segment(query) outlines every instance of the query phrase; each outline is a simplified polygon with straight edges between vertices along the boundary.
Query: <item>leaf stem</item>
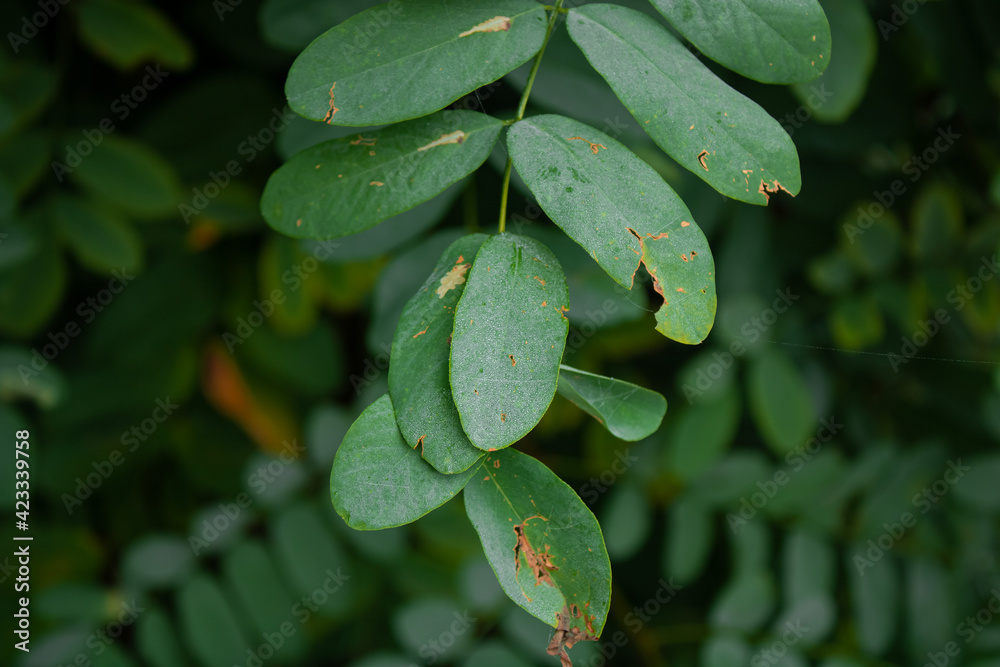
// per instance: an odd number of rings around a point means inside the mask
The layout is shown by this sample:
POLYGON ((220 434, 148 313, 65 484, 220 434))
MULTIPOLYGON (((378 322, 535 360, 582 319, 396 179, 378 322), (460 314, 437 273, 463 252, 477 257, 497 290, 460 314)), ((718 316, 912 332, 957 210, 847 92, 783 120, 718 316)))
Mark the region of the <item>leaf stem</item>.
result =
MULTIPOLYGON (((523 120, 529 96, 543 56, 548 43, 555 28, 560 13, 564 11, 562 8, 563 0, 557 0, 555 4, 551 9, 551 14, 542 46, 536 55, 522 94, 516 116, 512 123, 523 120)), ((505 228, 510 180, 512 171, 512 158, 508 155, 503 179, 499 225, 499 232, 503 233, 505 228)))

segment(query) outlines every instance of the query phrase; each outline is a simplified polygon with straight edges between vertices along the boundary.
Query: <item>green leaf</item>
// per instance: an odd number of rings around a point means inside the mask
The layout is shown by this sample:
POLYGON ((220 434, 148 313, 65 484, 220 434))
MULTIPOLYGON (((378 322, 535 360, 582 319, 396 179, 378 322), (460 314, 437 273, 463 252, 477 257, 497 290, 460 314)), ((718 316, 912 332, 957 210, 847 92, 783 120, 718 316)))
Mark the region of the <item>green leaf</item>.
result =
POLYGON ((194 568, 194 559, 191 548, 182 538, 166 535, 151 535, 131 544, 121 559, 121 577, 130 589, 164 589, 175 588, 186 582, 194 568))
POLYGON ((258 21, 264 39, 273 46, 285 50, 298 53, 329 28, 349 17, 351 8, 340 3, 332 3, 327 0, 265 0, 261 5, 258 21))
POLYGON ((184 642, 199 664, 205 667, 214 667, 225 664, 237 664, 244 659, 249 647, 242 628, 220 588, 210 576, 202 573, 195 577, 178 592, 177 601, 180 629, 184 642))
POLYGON ((848 574, 852 608, 855 619, 859 645, 865 653, 875 656, 882 656, 890 647, 896 634, 900 601, 900 591, 898 567, 893 557, 884 557, 873 563, 867 552, 881 553, 873 541, 866 544, 859 544, 848 551, 844 566, 848 574))
POLYGON ((732 629, 747 633, 755 632, 765 623, 772 613, 775 602, 775 587, 771 574, 764 569, 758 572, 743 574, 729 581, 713 604, 710 613, 710 623, 713 627, 723 629, 732 629))
POLYGON ((956 605, 954 595, 958 589, 956 579, 938 562, 926 556, 909 562, 906 574, 906 599, 903 605, 907 612, 909 654, 913 662, 918 662, 931 651, 937 651, 955 636, 956 605))
MULTIPOLYGON (((288 611, 294 608, 296 604, 288 593, 270 555, 260 543, 254 541, 242 543, 224 557, 222 568, 226 582, 236 601, 252 621, 255 628, 261 634, 273 632, 288 620, 288 611)), ((294 663, 302 658, 307 648, 305 633, 298 632, 290 635, 285 635, 281 646, 275 647, 275 659, 280 662, 294 663)))
MULTIPOLYGON (((180 185, 171 165, 145 145, 136 141, 115 136, 106 136, 71 173, 71 179, 96 196, 109 202, 128 214, 143 218, 163 217, 177 211, 176 207, 180 198, 180 185)), ((74 144, 80 137, 71 137, 74 144)))
MULTIPOLYGON (((7 402, 23 397, 32 399, 41 407, 47 409, 55 407, 61 400, 65 392, 66 382, 58 368, 39 353, 37 357, 26 348, 11 346, 0 346, 0 400, 7 402)), ((53 348, 58 352, 54 344, 49 343, 41 348, 49 355, 53 348)))
POLYGON ((270 521, 272 549, 278 567, 283 571, 294 598, 303 596, 312 597, 318 589, 324 589, 329 595, 327 600, 320 602, 319 598, 313 598, 314 606, 313 611, 328 618, 340 618, 351 609, 354 602, 351 590, 356 590, 349 579, 345 582, 344 575, 350 573, 350 564, 342 548, 334 538, 330 525, 321 511, 312 504, 303 502, 286 510, 270 521))
POLYGON ((188 67, 194 58, 191 46, 163 14, 142 2, 123 0, 88 0, 77 7, 81 40, 97 55, 120 69, 127 70, 145 62, 154 62, 171 69, 183 69, 188 67))
MULTIPOLYGON (((269 322, 278 332, 287 336, 303 335, 314 328, 317 317, 316 289, 319 285, 320 278, 307 279, 312 276, 303 272, 307 257, 294 241, 283 236, 270 233, 265 239, 257 259, 259 303, 273 303, 273 312, 269 313, 266 307, 253 309, 269 317, 269 322), (297 268, 300 274, 294 273, 297 268)), ((245 334, 236 329, 240 339, 245 338, 245 334)))
POLYGON ((538 423, 554 397, 569 324, 563 314, 568 308, 568 292, 562 269, 553 254, 542 244, 528 237, 505 233, 491 238, 482 245, 468 274, 466 289, 457 306, 450 361, 450 373, 452 392, 464 430, 473 444, 483 450, 504 448, 522 438, 538 423))
POLYGON ((743 639, 733 636, 720 634, 709 638, 701 645, 699 666, 704 667, 743 667, 748 664, 752 650, 743 639))
POLYGON ((663 558, 664 572, 677 579, 680 584, 685 585, 696 580, 707 564, 715 536, 712 514, 700 501, 693 497, 683 496, 675 501, 669 511, 669 518, 663 558))
POLYGON ((767 444, 779 455, 784 455, 805 443, 810 433, 816 426, 815 410, 811 402, 809 390, 801 374, 788 357, 784 353, 774 350, 751 362, 748 374, 746 391, 749 396, 750 411, 761 435, 767 444))
POLYGON ((544 41, 547 24, 544 6, 530 0, 454 0, 444 8, 437 0, 395 0, 358 14, 320 36, 301 53, 291 67, 285 89, 292 110, 309 119, 340 125, 359 126, 394 123, 427 115, 497 79, 533 57, 544 41))
POLYGON ((254 330, 252 335, 246 339, 243 345, 234 344, 238 355, 244 355, 258 369, 270 379, 296 393, 310 397, 319 397, 331 392, 343 381, 344 369, 339 343, 340 337, 335 329, 327 321, 321 321, 302 336, 280 336, 267 325, 254 330))
MULTIPOLYGON (((369 229, 337 240, 336 248, 329 250, 329 257, 324 259, 324 263, 332 264, 354 262, 381 257, 398 248, 413 249, 414 243, 424 238, 426 232, 444 218, 466 186, 466 181, 458 181, 442 193, 415 207, 381 222, 369 229)), ((322 241, 307 240, 301 242, 304 248, 309 249, 321 245, 322 241)))
POLYGON ((144 253, 142 242, 135 230, 123 218, 82 199, 72 196, 60 195, 51 200, 53 218, 61 234, 69 243, 81 264, 97 272, 110 274, 114 271, 136 272, 141 268, 144 253))
POLYGON ((616 562, 625 561, 631 558, 642 549, 647 540, 652 522, 652 512, 648 501, 642 490, 634 484, 621 484, 612 491, 607 501, 601 508, 600 524, 604 533, 610 559, 616 562))
POLYGON ((814 79, 824 71, 830 63, 831 49, 830 27, 819 3, 815 0, 739 0, 651 0, 652 4, 668 19, 673 26, 709 58, 747 77, 766 83, 795 83, 814 79))
POLYGON ((276 171, 269 180, 262 196, 261 209, 265 219, 276 230, 295 238, 334 238, 357 233, 430 199, 478 168, 490 153, 502 127, 502 122, 485 114, 466 111, 445 111, 435 115, 386 128, 376 132, 327 141, 300 152, 276 171))
POLYGON ((674 418, 666 451, 666 468, 682 480, 690 480, 703 473, 722 457, 733 442, 739 423, 741 412, 739 392, 727 388, 717 400, 697 403, 684 410, 674 418))
POLYGON ((658 332, 684 343, 701 343, 711 329, 716 309, 714 262, 708 243, 683 202, 653 169, 618 142, 602 132, 560 115, 536 116, 516 123, 507 135, 510 154, 519 172, 546 213, 621 285, 631 288, 640 263, 644 263, 665 303, 656 314, 658 332))
POLYGON ((173 667, 185 662, 184 654, 177 639, 176 632, 167 614, 161 609, 157 607, 151 607, 136 620, 135 641, 137 651, 146 663, 152 667, 173 667))
POLYGON ((570 34, 590 62, 604 77, 635 118, 657 144, 680 164, 726 196, 748 203, 766 205, 771 195, 782 189, 792 195, 798 194, 801 184, 798 156, 788 133, 759 106, 727 85, 698 60, 680 41, 652 18, 623 7, 597 4, 580 7, 569 12, 568 25, 570 34))
POLYGON ((442 475, 421 459, 420 453, 409 446, 400 434, 389 395, 384 395, 365 410, 348 431, 336 454, 330 482, 332 502, 337 512, 350 527, 361 530, 373 530, 398 526, 414 521, 449 500, 463 488, 477 468, 453 475, 442 475))
POLYGON ((784 542, 783 561, 783 588, 785 603, 792 605, 817 595, 832 593, 835 574, 835 554, 828 540, 824 537, 812 531, 804 529, 796 529, 788 534, 784 542))
POLYGON ((482 457, 482 451, 472 445, 465 434, 452 396, 449 378, 449 363, 455 308, 464 290, 466 274, 487 235, 473 234, 458 239, 445 250, 431 274, 405 307, 395 330, 388 376, 389 390, 400 432, 411 447, 420 446, 423 458, 441 473, 458 473, 466 470, 482 457))
POLYGON ((0 332, 19 338, 25 338, 39 331, 49 320, 60 305, 66 282, 66 265, 53 239, 44 233, 36 237, 39 248, 29 261, 22 262, 0 274, 0 332))
POLYGON ((516 450, 506 450, 488 455, 466 488, 465 497, 466 511, 481 540, 484 551, 503 589, 514 602, 547 624, 582 633, 580 638, 595 639, 602 633, 610 603, 611 572, 609 559, 598 522, 574 490, 540 462, 516 450))
POLYGON ((792 89, 798 99, 806 105, 816 119, 823 122, 839 123, 845 120, 853 113, 864 97, 877 56, 877 37, 874 22, 862 0, 821 0, 822 7, 828 17, 832 46, 835 50, 830 60, 826 71, 818 78, 808 83, 795 84, 792 89))
POLYGON ((934 184, 921 192, 912 208, 912 232, 913 254, 921 260, 938 261, 945 260, 960 245, 963 235, 963 211, 961 202, 955 189, 943 184, 934 184))
POLYGON ((1000 484, 997 483, 1000 478, 1000 454, 986 454, 969 460, 970 470, 966 471, 954 487, 955 493, 959 500, 969 506, 982 511, 996 513, 1000 512, 1000 484))
POLYGON ((659 427, 667 408, 667 401, 661 394, 621 380, 581 371, 562 364, 560 370, 557 391, 565 398, 569 400, 596 419, 611 433, 622 440, 631 441, 642 440, 656 431, 659 427))

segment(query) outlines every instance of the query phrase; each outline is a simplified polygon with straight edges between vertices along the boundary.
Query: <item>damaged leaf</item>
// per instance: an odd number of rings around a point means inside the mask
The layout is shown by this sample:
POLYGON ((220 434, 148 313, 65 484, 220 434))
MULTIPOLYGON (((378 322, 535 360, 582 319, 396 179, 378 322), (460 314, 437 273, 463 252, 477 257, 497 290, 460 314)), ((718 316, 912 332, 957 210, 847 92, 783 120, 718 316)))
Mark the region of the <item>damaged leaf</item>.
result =
POLYGON ((361 414, 348 431, 336 453, 330 483, 332 502, 337 512, 350 527, 360 530, 374 530, 399 526, 414 521, 447 501, 459 492, 478 468, 474 467, 467 472, 451 475, 440 474, 421 458, 420 452, 410 447, 400 434, 390 397, 387 393, 374 402, 361 414))
POLYGON ((649 436, 659 428, 667 408, 666 399, 658 393, 621 380, 585 372, 562 364, 557 390, 560 395, 569 400, 596 419, 611 433, 622 440, 637 441, 649 436))
POLYGON ((547 215, 581 246, 620 284, 631 289, 639 264, 644 264, 664 302, 656 315, 657 331, 674 340, 689 344, 702 342, 712 328, 716 311, 715 268, 708 242, 683 202, 655 170, 610 136, 569 118, 555 115, 534 116, 513 125, 508 136, 508 147, 516 168, 547 215), (570 140, 578 135, 607 147, 595 153, 584 143, 570 140))
POLYGON ((745 0, 651 0, 652 4, 663 14, 678 31, 707 56, 722 65, 749 78, 765 83, 788 84, 812 80, 821 75, 830 63, 831 49, 831 34, 824 11, 817 0, 745 0))
POLYGON ((680 164, 726 196, 752 204, 766 205, 769 197, 762 184, 771 192, 781 189, 793 195, 798 193, 801 185, 797 152, 788 133, 758 105, 729 86, 714 74, 671 33, 653 19, 635 10, 613 5, 593 4, 570 10, 567 21, 569 33, 591 64, 606 80, 640 125, 660 147, 680 164))
POLYGON ((406 305, 399 319, 393 340, 388 377, 389 390, 395 410, 397 423, 404 438, 411 447, 419 446, 424 459, 441 473, 457 473, 466 470, 484 454, 470 443, 463 430, 452 396, 449 380, 449 363, 455 308, 464 290, 465 276, 477 251, 487 238, 484 234, 473 234, 458 239, 445 250, 431 274, 406 305))
POLYGON ((285 88, 290 107, 305 118, 337 125, 360 126, 386 124, 417 118, 441 109, 463 96, 497 79, 529 60, 541 48, 547 24, 544 6, 530 0, 451 0, 444 9, 438 0, 397 0, 363 11, 322 34, 301 53, 291 67, 285 88))
POLYGON ((610 564, 600 527, 595 517, 572 488, 539 461, 514 449, 488 454, 464 491, 466 511, 481 540, 486 555, 503 589, 514 602, 557 630, 548 651, 557 656, 578 641, 598 639, 603 629, 609 608, 611 575, 610 564))
POLYGON ((325 142, 303 150, 277 170, 269 179, 261 200, 261 210, 265 219, 275 230, 296 238, 336 238, 360 232, 432 198, 477 169, 490 153, 502 127, 502 122, 485 114, 466 111, 444 111, 437 114, 373 132, 370 136, 346 137, 325 142), (458 142, 459 132, 464 139, 458 142))
POLYGON ((464 430, 475 447, 485 450, 507 447, 527 434, 539 421, 553 399, 568 329, 568 321, 563 314, 569 305, 566 280, 558 261, 548 248, 532 238, 506 233, 491 238, 482 245, 469 272, 466 285, 456 310, 450 362, 450 377, 452 392, 464 430))

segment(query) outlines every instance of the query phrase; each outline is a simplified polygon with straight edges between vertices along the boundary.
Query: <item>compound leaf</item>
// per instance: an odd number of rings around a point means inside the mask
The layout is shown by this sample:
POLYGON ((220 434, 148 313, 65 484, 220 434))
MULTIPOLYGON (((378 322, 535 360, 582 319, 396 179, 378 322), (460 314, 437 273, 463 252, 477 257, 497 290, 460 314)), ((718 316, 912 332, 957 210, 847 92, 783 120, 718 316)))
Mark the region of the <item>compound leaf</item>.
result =
POLYGON ((445 475, 438 472, 422 459, 419 452, 408 446, 399 431, 390 397, 387 393, 369 406, 359 417, 348 431, 336 453, 330 483, 332 502, 337 512, 350 527, 360 530, 373 530, 398 526, 414 521, 449 500, 463 488, 476 469, 453 475, 445 475))
POLYGON ((291 108, 306 118, 338 125, 358 126, 387 124, 420 117, 438 110, 462 96, 496 80, 530 59, 542 45, 547 25, 545 7, 531 0, 453 0, 445 5, 435 0, 394 0, 358 14, 320 36, 301 53, 291 67, 285 89, 291 108))
POLYGON ((482 451, 471 444, 465 434, 452 396, 449 378, 449 363, 455 308, 465 288, 465 277, 477 252, 488 236, 481 234, 473 234, 458 239, 445 250, 430 276, 406 305, 396 327, 388 376, 389 389, 399 428, 404 438, 411 447, 421 446, 422 457, 441 473, 456 473, 466 470, 482 457, 482 451))
POLYGON ((681 200, 654 169, 613 138, 577 121, 557 115, 543 115, 517 122, 508 135, 509 150, 517 169, 548 215, 619 283, 631 289, 639 263, 644 263, 665 303, 656 314, 657 330, 671 339, 690 344, 702 342, 712 328, 717 305, 713 257, 708 242, 681 200))
POLYGON ((638 441, 654 433, 659 427, 667 408, 667 401, 661 394, 621 380, 581 371, 562 364, 557 389, 558 393, 569 400, 596 419, 611 433, 622 440, 638 441))
POLYGON ((369 133, 323 142, 299 153, 272 174, 262 195, 261 210, 267 222, 279 232, 297 238, 335 238, 360 232, 434 197, 478 168, 491 152, 503 123, 485 114, 463 111, 444 111, 437 114, 369 133))
POLYGON ((532 238, 506 233, 491 238, 482 245, 468 274, 468 283, 457 305, 450 361, 450 373, 452 392, 464 430, 473 444, 483 450, 499 449, 508 446, 526 435, 539 421, 552 401, 558 380, 559 367, 568 331, 568 321, 563 313, 568 309, 568 289, 561 266, 548 248, 532 238))
POLYGON ((614 5, 594 4, 569 11, 568 26, 570 35, 597 71, 604 77, 621 100, 655 142, 681 165, 704 180, 723 195, 748 203, 766 205, 770 196, 781 189, 795 196, 801 187, 798 156, 790 137, 780 124, 754 102, 733 89, 715 75, 671 33, 653 19, 637 11, 614 5))

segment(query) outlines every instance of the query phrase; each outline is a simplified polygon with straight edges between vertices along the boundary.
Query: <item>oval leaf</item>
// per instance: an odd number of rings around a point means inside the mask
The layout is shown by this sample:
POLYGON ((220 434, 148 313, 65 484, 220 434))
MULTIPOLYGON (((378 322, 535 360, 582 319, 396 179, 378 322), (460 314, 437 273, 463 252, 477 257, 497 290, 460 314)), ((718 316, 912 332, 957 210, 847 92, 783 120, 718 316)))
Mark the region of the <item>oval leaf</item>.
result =
POLYGON ((877 58, 878 42, 875 25, 863 0, 824 0, 823 8, 828 14, 832 43, 836 43, 836 53, 823 75, 811 82, 795 85, 792 90, 818 120, 825 122, 841 122, 847 119, 862 101, 868 86, 869 79, 877 58))
POLYGON ((237 663, 242 660, 249 648, 243 629, 232 608, 225 598, 220 588, 210 576, 202 573, 197 575, 178 592, 177 599, 180 632, 187 647, 201 666, 208 667, 216 665, 237 663))
POLYGON ((817 0, 702 0, 651 0, 652 4, 668 19, 673 26, 709 58, 738 73, 761 82, 787 84, 811 80, 820 75, 830 62, 831 34, 824 12, 817 0))
POLYGON ((570 35, 640 124, 659 146, 679 163, 724 195, 748 203, 766 205, 771 194, 783 190, 792 195, 798 194, 801 184, 798 156, 790 137, 780 124, 755 103, 730 87, 707 68, 676 38, 652 18, 631 9, 610 5, 589 5, 570 11, 568 21, 570 35))
POLYGON ((399 431, 390 397, 386 393, 366 409, 348 431, 336 454, 331 479, 331 498, 336 511, 350 527, 361 530, 373 530, 398 526, 414 521, 449 500, 463 488, 476 469, 453 475, 442 475, 420 458, 420 453, 408 446, 399 431))
POLYGON ((858 642, 862 650, 873 656, 881 656, 890 648, 896 635, 900 602, 900 584, 897 564, 893 557, 883 558, 873 563, 870 555, 880 556, 882 550, 872 541, 867 544, 858 544, 846 554, 845 562, 850 590, 853 613, 855 617, 858 642))
POLYGON ((127 70, 146 62, 155 62, 172 70, 188 68, 193 59, 193 49, 184 37, 163 14, 144 3, 127 0, 91 0, 78 6, 80 40, 97 55, 121 70, 127 70))
POLYGON ((747 389, 750 411, 761 435, 767 444, 779 455, 784 455, 803 444, 816 424, 815 411, 810 399, 809 390, 799 371, 783 352, 772 351, 751 363, 747 379, 747 389))
POLYGON ((543 43, 547 25, 544 6, 530 0, 454 0, 443 9, 439 0, 396 0, 360 13, 320 36, 301 53, 291 67, 285 89, 291 108, 306 118, 341 125, 358 126, 384 124, 420 117, 445 107, 458 98, 500 78, 534 56, 543 43))
POLYGON ((420 446, 422 457, 441 473, 454 473, 465 471, 482 456, 482 451, 473 446, 465 435, 451 392, 449 377, 449 363, 455 308, 465 287, 465 277, 477 252, 488 236, 481 234, 475 234, 459 238, 445 250, 429 278, 407 304, 399 320, 393 341, 388 378, 389 390, 400 431, 410 447, 420 446))
POLYGON ((468 283, 456 309, 450 364, 452 394, 464 429, 473 444, 483 450, 499 449, 510 445, 526 435, 539 421, 552 401, 558 380, 559 367, 568 331, 568 322, 563 314, 569 307, 566 281, 559 263, 548 248, 531 238, 507 233, 492 237, 483 244, 468 275, 468 283))
POLYGON ((503 589, 512 600, 533 615, 557 629, 549 648, 550 653, 557 654, 573 640, 596 639, 602 633, 610 603, 611 573, 610 562, 598 522, 576 492, 539 461, 515 450, 505 450, 487 456, 466 488, 465 497, 466 511, 481 540, 484 551, 503 589))
POLYGON ((269 179, 261 200, 261 213, 271 226, 284 234, 298 238, 335 238, 360 232, 432 198, 479 167, 490 153, 502 127, 502 122, 485 114, 466 111, 445 111, 435 115, 372 132, 325 142, 302 151, 277 170, 269 179))
POLYGON ((558 115, 543 115, 518 122, 510 130, 507 141, 512 160, 546 214, 589 253, 617 282, 631 289, 639 263, 644 263, 665 303, 657 313, 657 330, 675 340, 691 344, 703 341, 711 329, 717 306, 714 262, 708 243, 686 206, 654 169, 613 138, 588 126, 558 115))
POLYGON ((667 408, 667 401, 661 394, 621 380, 585 372, 563 365, 560 369, 557 391, 566 398, 596 419, 611 433, 622 440, 637 441, 649 436, 659 428, 667 408))
MULTIPOLYGON (((104 137, 70 174, 71 178, 86 190, 120 209, 128 215, 141 218, 156 218, 168 216, 176 212, 181 190, 179 181, 172 165, 144 144, 137 141, 110 135, 104 137)), ((76 145, 80 137, 71 137, 67 144, 76 145)))
POLYGON ((58 196, 51 201, 53 218, 61 234, 69 243, 81 264, 97 272, 110 274, 115 271, 131 272, 140 270, 143 258, 142 240, 132 227, 122 218, 79 198, 70 196, 58 196))

